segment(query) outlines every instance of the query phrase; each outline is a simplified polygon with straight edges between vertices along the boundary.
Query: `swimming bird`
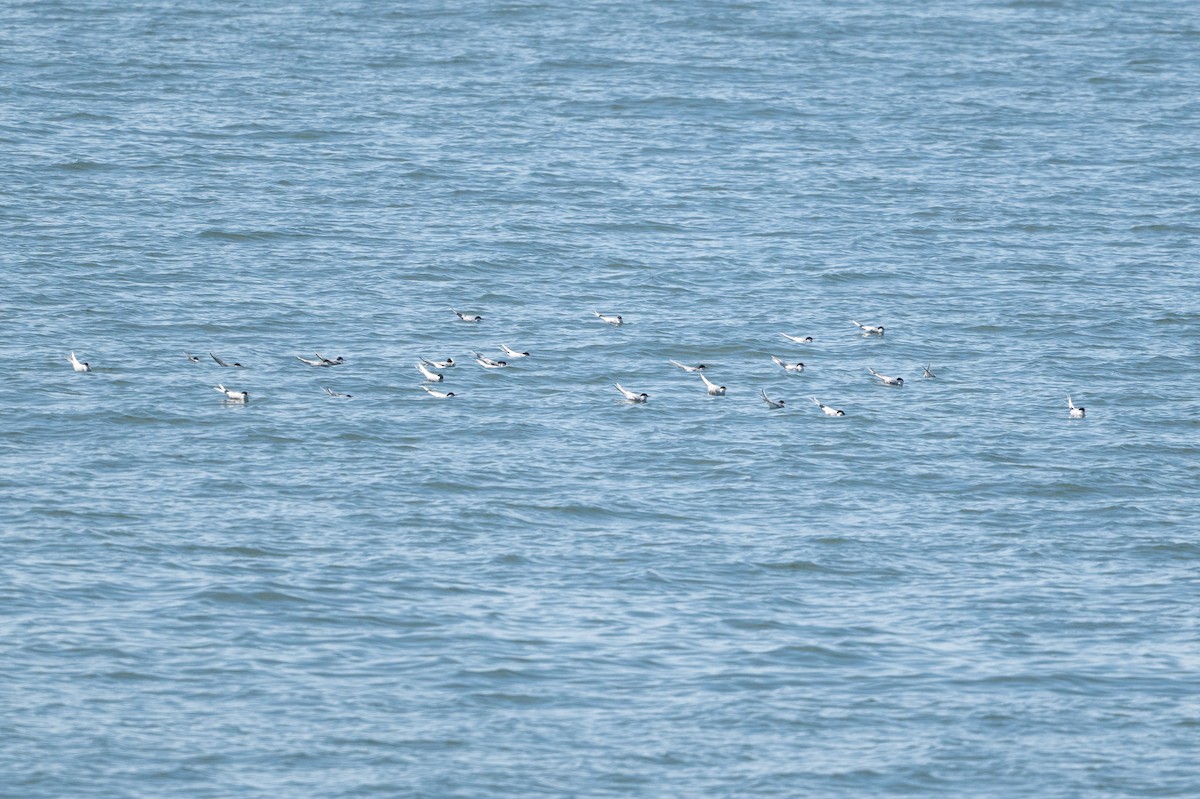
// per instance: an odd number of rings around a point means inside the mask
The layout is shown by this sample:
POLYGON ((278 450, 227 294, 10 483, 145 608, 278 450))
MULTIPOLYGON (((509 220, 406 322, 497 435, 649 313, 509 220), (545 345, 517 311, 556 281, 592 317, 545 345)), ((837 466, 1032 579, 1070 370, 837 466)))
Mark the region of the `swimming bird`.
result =
POLYGON ((339 356, 335 359, 329 359, 317 352, 315 355, 322 361, 322 365, 328 367, 345 364, 345 359, 341 356, 339 356))
POLYGON ((462 321, 471 322, 478 322, 482 321, 483 317, 479 315, 471 314, 465 314, 455 309, 451 308, 451 309, 462 321))
POLYGON ((507 355, 513 358, 529 357, 530 353, 526 351, 526 352, 515 351, 506 345, 502 343, 499 348, 507 355))
POLYGON ((1069 409, 1069 418, 1085 418, 1085 408, 1074 406, 1072 399, 1069 395, 1067 401, 1069 409))
POLYGON ((597 311, 593 311, 594 315, 604 322, 615 326, 619 326, 623 324, 623 318, 619 315, 610 315, 602 314, 597 311))
POLYGON ((706 387, 708 395, 713 396, 724 396, 726 393, 726 387, 717 385, 708 379, 706 375, 702 372, 697 372, 698 376, 702 379, 706 387))
POLYGON ((444 375, 430 371, 423 363, 419 363, 415 366, 423 375, 426 380, 433 382, 442 382, 444 379, 444 375))
POLYGON ((669 360, 670 363, 687 372, 701 372, 707 368, 706 364, 701 364, 693 366, 684 364, 674 360, 669 360))
POLYGON ((806 344, 814 342, 812 336, 799 337, 780 332, 779 335, 794 343, 801 344, 806 344))
POLYGON ((924 378, 935 378, 936 376, 931 370, 931 364, 924 367, 924 372, 922 376, 924 378))
POLYGON ((627 390, 619 384, 613 384, 617 389, 625 398, 627 400, 634 403, 646 403, 649 397, 647 393, 637 393, 627 390))
POLYGON ((889 385, 898 387, 902 387, 904 383, 903 378, 897 377, 892 377, 881 374, 868 367, 868 371, 874 376, 882 381, 885 385, 889 385))
POLYGON ((451 356, 442 361, 434 361, 421 357, 420 360, 427 365, 437 368, 452 368, 455 366, 455 362, 451 356))
POLYGON ((226 388, 222 383, 214 387, 214 390, 224 394, 228 401, 244 403, 248 401, 249 395, 248 391, 237 391, 226 388))
POLYGON ((820 408, 825 415, 833 417, 846 415, 843 410, 830 407, 819 402, 819 401, 815 396, 810 399, 820 408))
POLYGON ((421 385, 421 388, 434 397, 444 399, 456 396, 454 392, 444 392, 433 389, 425 385, 421 385))
POLYGON ((324 391, 331 397, 344 398, 351 398, 353 395, 337 392, 327 387, 323 387, 324 391))
POLYGON ((88 362, 80 362, 73 351, 70 354, 68 359, 70 362, 74 371, 79 372, 89 372, 92 370, 88 362))
POLYGON ((772 355, 771 360, 786 371, 796 373, 798 374, 804 371, 805 365, 800 362, 793 364, 789 364, 777 357, 772 355))
POLYGON ((485 368, 504 368, 508 366, 507 361, 500 361, 491 359, 484 356, 477 352, 473 351, 472 352, 474 359, 479 365, 485 368))
POLYGON ((850 321, 864 331, 864 335, 873 335, 884 336, 884 325, 877 326, 865 325, 855 320, 850 321))
POLYGON ((184 352, 185 356, 190 362, 195 363, 200 363, 201 359, 197 356, 184 352))
POLYGON ((298 360, 299 360, 311 367, 324 367, 329 365, 324 362, 324 359, 307 359, 300 356, 296 356, 298 360))
POLYGON ((228 368, 245 368, 242 364, 235 362, 231 364, 225 362, 210 352, 210 357, 220 366, 228 368))
POLYGON ((760 393, 763 400, 772 409, 779 409, 785 407, 785 399, 780 399, 774 400, 768 397, 764 390, 760 389, 760 393))

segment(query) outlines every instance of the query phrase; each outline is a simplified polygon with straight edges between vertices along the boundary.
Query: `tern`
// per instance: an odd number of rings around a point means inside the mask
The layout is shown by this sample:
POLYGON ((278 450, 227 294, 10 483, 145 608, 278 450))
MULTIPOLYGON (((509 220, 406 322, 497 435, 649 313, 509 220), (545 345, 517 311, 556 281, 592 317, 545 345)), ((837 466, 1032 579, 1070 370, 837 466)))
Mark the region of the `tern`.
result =
POLYGON ((508 366, 507 361, 500 361, 491 359, 484 356, 477 352, 473 351, 472 352, 474 359, 479 365, 485 368, 504 368, 508 366))
POLYGON ((338 392, 331 389, 327 387, 323 387, 324 391, 331 397, 344 398, 351 398, 353 395, 338 392))
POLYGON ((442 361, 434 361, 421 357, 420 360, 427 365, 437 368, 451 368, 455 366, 455 362, 451 356, 442 361))
POLYGON ((514 350, 502 343, 499 348, 507 355, 513 358, 518 358, 527 357, 531 354, 527 351, 523 352, 514 350))
POLYGON ((345 364, 345 359, 341 356, 339 356, 335 359, 329 359, 317 352, 315 355, 322 361, 322 365, 328 367, 345 364))
POLYGON ((686 372, 694 373, 701 372, 707 368, 706 364, 690 365, 686 365, 674 360, 669 360, 669 362, 686 372))
POLYGON ((844 411, 840 409, 836 409, 823 404, 815 397, 811 397, 812 401, 818 406, 825 415, 833 417, 842 416, 846 415, 844 411))
POLYGON ((647 402, 649 395, 645 393, 637 393, 627 390, 619 384, 613 384, 617 389, 629 402, 638 403, 643 403, 647 402))
POLYGON ((245 368, 242 364, 235 362, 231 364, 225 362, 210 352, 210 357, 220 366, 228 368, 245 368))
POLYGON ((307 359, 300 356, 296 356, 298 360, 299 360, 311 367, 324 367, 330 364, 325 363, 324 359, 307 359))
POLYGON ((423 384, 421 387, 429 394, 434 397, 442 399, 449 398, 456 396, 454 392, 444 392, 433 389, 423 384))
POLYGON ((1072 399, 1069 395, 1067 401, 1069 409, 1069 418, 1085 418, 1085 408, 1074 406, 1072 399))
POLYGON ((882 381, 886 385, 901 387, 903 386, 904 382, 903 378, 897 377, 892 377, 881 374, 869 367, 868 366, 868 371, 874 376, 882 381))
POLYGON ((73 351, 70 354, 68 359, 70 362, 74 371, 79 372, 90 372, 91 370, 89 363, 79 361, 73 351))
POLYGON ((619 315, 609 315, 603 314, 597 311, 593 311, 594 315, 604 322, 615 326, 619 326, 623 324, 623 318, 619 315))
POLYGON ((935 378, 936 376, 931 370, 931 364, 924 367, 923 378, 935 378))
POLYGON ((192 363, 200 363, 201 359, 197 356, 185 352, 185 357, 192 363))
POLYGON ((698 375, 702 380, 706 387, 708 395, 713 396, 724 396, 726 393, 726 387, 717 385, 708 379, 704 373, 698 371, 698 375))
POLYGON ((478 322, 482 321, 483 317, 479 315, 471 314, 465 314, 455 309, 451 308, 451 309, 462 321, 471 322, 478 322))
POLYGON ((873 335, 884 336, 884 325, 877 326, 865 325, 855 320, 850 321, 864 331, 864 335, 873 335))
POLYGON ((431 382, 442 382, 444 379, 444 375, 430 371, 423 363, 419 363, 415 366, 423 375, 425 379, 431 382))
POLYGON ((785 399, 780 399, 774 400, 768 397, 764 390, 760 389, 760 393, 763 400, 772 409, 779 409, 785 407, 785 399))
POLYGON ((228 401, 244 403, 248 401, 249 395, 248 391, 237 391, 226 388, 222 383, 214 387, 214 390, 224 394, 228 401))
POLYGON ((786 371, 799 374, 804 371, 805 365, 800 362, 794 364, 790 364, 777 357, 772 355, 771 360, 786 371))
POLYGON ((779 335, 780 335, 789 341, 799 344, 808 344, 813 342, 813 337, 809 336, 799 337, 780 332, 779 335))

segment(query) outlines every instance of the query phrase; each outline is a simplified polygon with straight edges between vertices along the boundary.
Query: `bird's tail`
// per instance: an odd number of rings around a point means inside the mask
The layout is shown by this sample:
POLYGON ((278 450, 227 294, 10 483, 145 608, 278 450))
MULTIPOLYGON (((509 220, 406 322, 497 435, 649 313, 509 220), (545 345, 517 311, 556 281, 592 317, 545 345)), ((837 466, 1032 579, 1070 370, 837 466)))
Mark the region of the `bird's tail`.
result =
POLYGON ((221 393, 226 393, 227 391, 226 387, 222 384, 212 387, 217 391, 221 393))
POLYGON ((810 397, 810 398, 817 406, 821 406, 821 404, 818 399, 814 396, 810 397))

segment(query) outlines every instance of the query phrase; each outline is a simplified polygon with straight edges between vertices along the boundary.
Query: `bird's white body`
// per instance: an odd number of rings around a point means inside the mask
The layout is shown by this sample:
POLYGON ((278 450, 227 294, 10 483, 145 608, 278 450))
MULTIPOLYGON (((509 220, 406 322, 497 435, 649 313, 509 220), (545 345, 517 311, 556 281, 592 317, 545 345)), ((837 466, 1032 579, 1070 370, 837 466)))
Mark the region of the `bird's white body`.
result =
POLYGON ((604 322, 615 326, 619 326, 623 324, 623 318, 619 315, 615 315, 603 314, 597 311, 593 311, 594 315, 604 322))
POLYGON ((422 374, 427 381, 434 382, 442 382, 445 377, 441 374, 433 372, 426 367, 423 363, 419 363, 415 366, 422 374))
POLYGON ((617 389, 628 401, 636 403, 644 403, 649 399, 648 394, 644 393, 637 393, 627 390, 619 384, 613 384, 617 389))
POLYGON ((531 354, 527 352, 516 351, 504 344, 500 344, 500 348, 507 356, 514 358, 520 358, 527 357, 531 354))
POLYGON ((851 322, 864 331, 864 335, 871 335, 884 336, 884 326, 879 326, 865 325, 855 320, 851 320, 851 322))
POLYGON ((325 392, 331 397, 342 398, 351 398, 353 395, 338 392, 331 389, 327 387, 323 387, 325 392))
POLYGON ((825 415, 833 417, 841 416, 845 416, 844 410, 836 409, 823 404, 815 397, 811 397, 812 401, 818 406, 825 415))
POLYGON ((785 407, 785 399, 777 399, 777 400, 769 398, 765 391, 760 389, 760 394, 764 402, 772 409, 779 409, 785 407))
POLYGON ((185 352, 185 357, 192 363, 200 363, 200 357, 185 352))
POLYGON ((1069 409, 1069 418, 1085 418, 1085 408, 1081 407, 1076 407, 1073 403, 1072 397, 1068 396, 1067 401, 1069 409))
POLYGON ((482 321, 483 317, 475 314, 466 314, 452 308, 451 310, 457 315, 460 320, 468 322, 478 322, 482 321))
POLYGON ((456 393, 452 392, 444 392, 428 387, 430 386, 422 385, 421 388, 425 390, 429 394, 434 397, 442 399, 454 397, 456 393))
POLYGON ((800 362, 794 364, 790 364, 775 356, 771 356, 771 360, 786 371, 789 372, 798 374, 804 371, 805 365, 800 362))
POLYGON ((244 403, 248 401, 249 395, 248 391, 237 391, 227 388, 222 383, 214 387, 214 390, 224 394, 228 401, 244 403))
POLYGON ((232 363, 227 363, 210 352, 210 356, 219 366, 227 368, 245 368, 243 365, 237 362, 232 363))
POLYGON ((490 369, 503 368, 508 366, 507 362, 490 359, 477 352, 472 351, 473 358, 481 367, 490 369))
POLYGON ((436 368, 453 368, 456 364, 451 356, 442 361, 435 361, 421 357, 420 360, 427 365, 436 368))
POLYGON ((687 365, 671 359, 669 362, 686 372, 695 373, 701 372, 708 367, 704 364, 694 365, 687 365))
POLYGON ((707 378, 705 374, 701 372, 697 372, 698 376, 702 379, 706 387, 708 395, 713 396, 724 396, 726 393, 726 387, 717 385, 707 378))
POLYGON ((73 351, 70 354, 68 359, 70 362, 74 371, 79 372, 90 372, 91 368, 88 363, 79 361, 73 351))
POLYGON ((339 356, 335 359, 329 359, 317 352, 318 353, 314 353, 321 361, 322 366, 330 367, 345 364, 345 359, 341 356, 339 356))
POLYGON ((794 343, 801 344, 808 344, 813 342, 813 337, 809 336, 799 337, 780 332, 779 334, 787 340, 794 343))
POLYGON ((881 374, 868 367, 868 371, 874 376, 882 381, 886 385, 899 387, 903 386, 904 382, 903 378, 897 377, 893 377, 881 374))
POLYGON ((931 364, 925 367, 922 377, 928 379, 936 378, 936 376, 931 370, 931 364))
POLYGON ((325 367, 330 364, 325 363, 323 359, 307 359, 300 356, 296 356, 298 360, 299 360, 311 367, 325 367))

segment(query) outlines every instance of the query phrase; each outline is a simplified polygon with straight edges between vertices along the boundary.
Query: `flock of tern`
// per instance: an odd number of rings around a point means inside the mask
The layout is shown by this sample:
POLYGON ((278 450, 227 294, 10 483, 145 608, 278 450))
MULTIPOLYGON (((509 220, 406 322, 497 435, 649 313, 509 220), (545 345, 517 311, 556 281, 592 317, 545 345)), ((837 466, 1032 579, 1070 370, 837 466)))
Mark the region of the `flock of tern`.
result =
MULTIPOLYGON (((415 367, 422 376, 421 388, 434 398, 447 399, 457 396, 453 391, 443 391, 428 385, 444 383, 444 373, 433 370, 455 368, 457 364, 451 356, 438 361, 421 357, 415 367)), ((699 376, 709 396, 726 396, 727 388, 714 382, 704 373, 709 367, 705 364, 689 365, 670 359, 671 364, 686 372, 699 376)), ((329 358, 314 352, 315 358, 295 357, 312 368, 331 368, 347 363, 343 357, 329 358)), ((213 387, 229 402, 247 403, 250 396, 249 391, 232 389, 221 383, 213 387)), ((481 367, 487 369, 500 369, 508 367, 508 361, 493 359, 471 350, 472 359, 481 367)), ((632 391, 615 382, 615 389, 630 403, 646 403, 650 397, 646 392, 632 391)), ((772 354, 771 360, 788 373, 799 374, 805 371, 805 364, 799 361, 791 363, 772 354)), ((869 367, 867 371, 884 385, 902 388, 905 383, 903 377, 884 375, 869 367)), ((885 326, 863 324, 854 319, 850 321, 868 336, 884 337, 885 326)), ((810 400, 828 417, 842 417, 846 415, 844 410, 825 405, 814 396, 810 400)), ((73 350, 67 358, 75 372, 92 372, 91 364, 79 360, 73 350)), ((624 325, 623 316, 592 311, 594 315, 604 323, 615 326, 624 325)), ((783 409, 787 403, 783 398, 772 398, 760 389, 760 397, 769 409, 783 409)), ((1074 404, 1072 398, 1067 396, 1068 418, 1085 419, 1085 409, 1074 404)), ((514 360, 531 356, 529 352, 516 350, 502 343, 499 347, 507 357, 514 360)), ((780 336, 791 343, 804 345, 813 343, 813 336, 795 336, 780 332, 780 336)), ((452 308, 452 312, 463 322, 476 323, 484 321, 481 315, 464 313, 452 308)), ((227 362, 210 352, 209 356, 218 366, 226 368, 246 368, 239 362, 227 362)), ((349 398, 353 396, 322 387, 330 397, 349 398)), ((928 364, 924 369, 922 377, 930 380, 936 377, 928 364)), ((189 362, 200 363, 201 357, 185 353, 189 362)))

